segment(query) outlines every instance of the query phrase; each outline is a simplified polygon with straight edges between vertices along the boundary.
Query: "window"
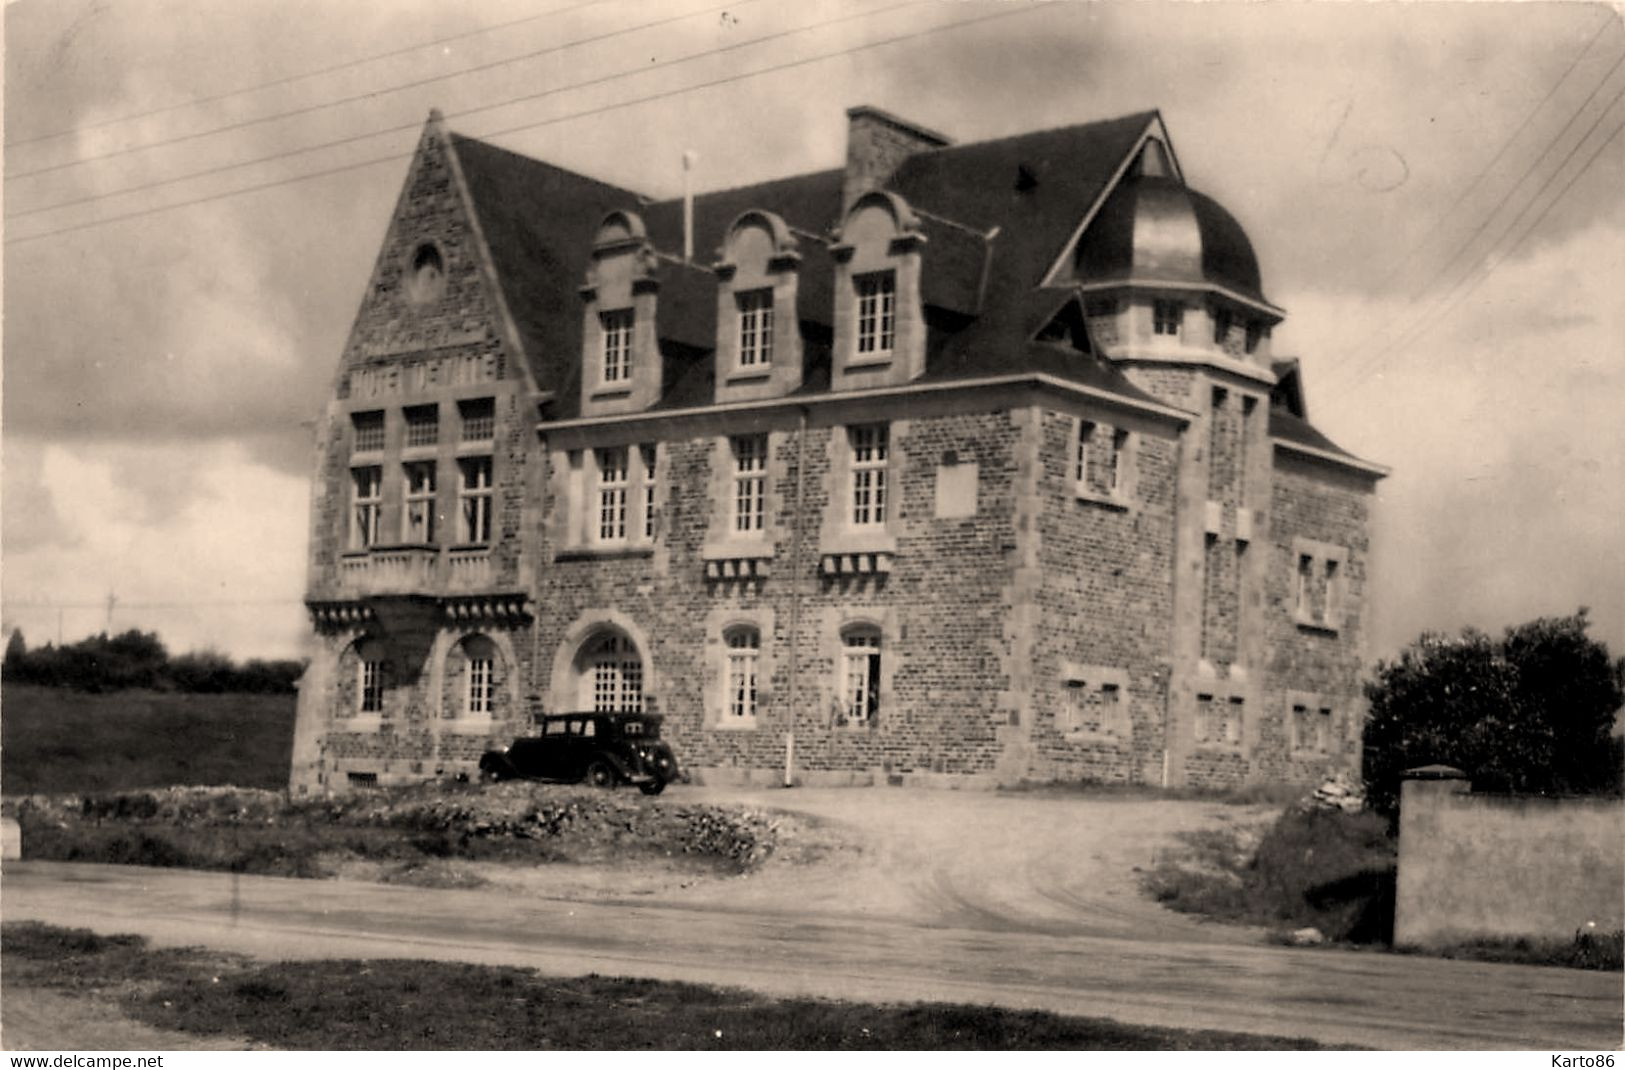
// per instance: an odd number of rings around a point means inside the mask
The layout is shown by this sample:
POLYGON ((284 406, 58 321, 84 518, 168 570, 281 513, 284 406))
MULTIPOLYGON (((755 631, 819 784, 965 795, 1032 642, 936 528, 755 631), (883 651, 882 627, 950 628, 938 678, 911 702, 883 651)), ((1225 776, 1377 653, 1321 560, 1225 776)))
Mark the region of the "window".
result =
POLYGON ((634 313, 630 308, 600 313, 603 338, 602 361, 602 379, 605 384, 615 384, 627 381, 631 376, 630 358, 634 313))
POLYGON ((1106 735, 1117 734, 1124 726, 1122 722, 1121 689, 1116 683, 1104 683, 1094 687, 1086 680, 1068 680, 1066 686, 1066 699, 1062 725, 1063 731, 1073 733, 1082 732, 1106 735))
POLYGON ((359 664, 359 710, 363 713, 377 713, 383 711, 383 698, 385 687, 386 664, 378 653, 365 653, 359 664))
POLYGON ((379 411, 352 414, 353 438, 353 452, 359 453, 380 451, 384 448, 385 434, 384 412, 379 411))
POLYGON ((1197 704, 1194 722, 1194 735, 1197 742, 1206 742, 1210 740, 1215 729, 1215 723, 1213 709, 1214 704, 1212 694, 1198 694, 1197 699, 1197 704))
POLYGON ((764 366, 772 361, 774 321, 773 296, 770 288, 738 294, 739 340, 738 363, 741 368, 764 366))
POLYGON ((752 627, 736 627, 725 633, 727 652, 725 680, 726 714, 730 720, 755 718, 757 709, 757 687, 760 652, 760 633, 752 627))
POLYGON ((1345 548, 1302 538, 1294 538, 1293 551, 1296 568, 1293 597, 1293 614, 1298 624, 1334 631, 1340 629, 1346 608, 1347 569, 1345 548))
POLYGON ((1154 334, 1178 337, 1181 332, 1184 308, 1176 301, 1158 300, 1153 302, 1154 334))
POLYGON ((1252 321, 1247 324, 1245 343, 1245 351, 1249 354, 1254 353, 1261 339, 1268 336, 1268 328, 1258 321, 1252 321))
POLYGON ((617 634, 607 634, 596 641, 587 658, 593 686, 593 713, 641 712, 643 707, 643 666, 635 647, 629 639, 617 634))
POLYGON ((871 526, 884 524, 886 517, 886 483, 889 437, 887 425, 868 425, 848 429, 851 464, 853 513, 852 521, 855 526, 871 526))
POLYGON ((857 353, 862 354, 887 354, 893 349, 895 333, 895 275, 889 271, 861 276, 855 280, 858 300, 857 335, 857 353))
POLYGON ((1233 314, 1227 309, 1220 308, 1214 310, 1213 316, 1214 328, 1214 340, 1215 344, 1223 345, 1227 339, 1233 326, 1233 314))
POLYGON ((1080 489, 1086 493, 1110 497, 1117 496, 1121 487, 1122 468, 1128 441, 1128 432, 1080 420, 1076 448, 1074 476, 1080 489))
POLYGON ((597 539, 601 542, 625 541, 627 529, 628 451, 626 447, 596 449, 598 492, 598 514, 597 539))
POLYGON ((1307 554, 1298 554, 1295 600, 1295 613, 1299 618, 1307 620, 1315 617, 1313 604, 1314 558, 1307 554))
POLYGON ((357 550, 369 548, 380 541, 379 523, 381 506, 382 468, 377 465, 351 469, 352 487, 352 504, 350 534, 350 547, 357 550))
POLYGON ((438 406, 429 405, 406 408, 405 413, 405 447, 432 447, 438 443, 438 406))
POLYGON ((1339 561, 1327 559, 1324 563, 1324 610, 1321 620, 1326 623, 1334 623, 1340 619, 1342 587, 1339 572, 1339 561))
POLYGON ((460 401, 458 405, 461 424, 461 440, 465 442, 491 441, 494 437, 494 399, 484 398, 460 401))
POLYGON ((460 520, 459 541, 465 544, 490 543, 492 527, 492 458, 488 457, 459 458, 459 490, 460 520))
POLYGON ((468 716, 482 717, 489 716, 493 710, 495 658, 494 646, 489 639, 482 637, 473 637, 464 641, 466 685, 464 699, 464 713, 468 716))
POLYGON ((1237 695, 1216 698, 1213 694, 1198 694, 1195 722, 1195 737, 1197 742, 1229 746, 1239 746, 1242 740, 1244 716, 1244 697, 1237 695))
POLYGON ((1293 703, 1291 719, 1291 746, 1294 751, 1326 754, 1331 752, 1334 738, 1333 709, 1318 704, 1318 699, 1306 698, 1293 703))
POLYGON ((736 533, 761 532, 764 527, 767 436, 763 435, 734 436, 731 441, 734 464, 732 530, 736 533))
POLYGON ((646 540, 654 537, 657 452, 655 445, 641 445, 639 449, 643 478, 643 535, 646 540))
POLYGON ((842 719, 846 725, 871 725, 878 714, 880 682, 881 635, 878 629, 867 625, 848 629, 842 633, 843 658, 842 719))
POLYGON ((404 503, 402 541, 407 543, 432 544, 436 536, 436 464, 432 461, 406 463, 404 467, 404 503))

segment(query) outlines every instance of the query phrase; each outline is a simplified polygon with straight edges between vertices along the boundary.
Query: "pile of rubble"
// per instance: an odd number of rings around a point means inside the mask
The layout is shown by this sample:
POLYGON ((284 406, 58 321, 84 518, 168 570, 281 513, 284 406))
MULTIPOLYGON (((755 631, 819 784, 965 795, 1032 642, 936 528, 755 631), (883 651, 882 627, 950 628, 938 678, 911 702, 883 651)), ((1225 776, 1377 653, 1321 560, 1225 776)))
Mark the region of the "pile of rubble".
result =
POLYGON ((1301 804, 1303 810, 1339 811, 1357 814, 1365 808, 1366 802, 1363 785, 1348 773, 1340 772, 1329 775, 1301 804))

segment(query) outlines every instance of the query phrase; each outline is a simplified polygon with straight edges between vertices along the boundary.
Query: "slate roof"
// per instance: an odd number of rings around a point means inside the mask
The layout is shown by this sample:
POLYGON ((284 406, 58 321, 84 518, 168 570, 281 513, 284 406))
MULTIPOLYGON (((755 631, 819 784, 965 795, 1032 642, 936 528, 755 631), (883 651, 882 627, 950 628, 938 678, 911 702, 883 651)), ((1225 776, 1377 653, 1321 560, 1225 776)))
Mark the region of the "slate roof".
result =
MULTIPOLYGON (((752 208, 774 212, 792 228, 799 245, 798 316, 808 328, 803 393, 828 390, 827 336, 833 309, 833 261, 827 245, 841 218, 843 170, 832 169, 694 195, 694 264, 681 263, 682 201, 655 200, 453 133, 452 139, 488 242, 501 285, 538 382, 554 386, 550 415, 565 419, 578 413, 582 286, 597 225, 611 209, 632 209, 643 218, 652 244, 663 253, 658 328, 666 370, 662 410, 710 403, 716 307, 712 265, 731 222, 752 208)), ((1072 287, 1039 288, 1042 280, 1156 113, 1142 114, 926 151, 906 160, 888 184, 918 213, 925 236, 921 282, 929 320, 926 381, 938 381, 1042 370, 1141 402, 1156 402, 1106 361, 1066 345, 1034 341, 1035 334, 1077 297, 1072 287)))

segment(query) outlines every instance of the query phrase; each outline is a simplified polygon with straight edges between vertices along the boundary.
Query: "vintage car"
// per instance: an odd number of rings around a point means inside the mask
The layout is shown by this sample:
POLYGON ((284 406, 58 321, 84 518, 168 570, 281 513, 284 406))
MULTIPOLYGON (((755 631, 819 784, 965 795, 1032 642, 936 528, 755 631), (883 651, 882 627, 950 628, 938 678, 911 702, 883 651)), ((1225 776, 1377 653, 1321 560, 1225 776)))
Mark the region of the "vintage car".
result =
POLYGON ((602 787, 614 787, 622 783, 636 784, 644 794, 657 795, 680 773, 671 748, 660 739, 660 716, 640 713, 575 713, 538 716, 539 735, 516 738, 510 746, 487 751, 479 761, 482 780, 529 779, 566 782, 583 782, 602 787))

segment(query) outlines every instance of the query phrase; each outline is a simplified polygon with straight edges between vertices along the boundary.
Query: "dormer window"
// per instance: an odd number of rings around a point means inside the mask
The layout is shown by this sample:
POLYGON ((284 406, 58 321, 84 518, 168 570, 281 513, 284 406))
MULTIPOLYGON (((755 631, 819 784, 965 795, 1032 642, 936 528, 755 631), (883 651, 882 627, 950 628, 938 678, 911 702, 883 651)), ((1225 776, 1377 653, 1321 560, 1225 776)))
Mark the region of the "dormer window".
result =
POLYGON ((1181 332, 1184 309, 1178 302, 1169 300, 1158 300, 1153 302, 1154 334, 1178 337, 1181 332))
POLYGON ((773 292, 769 289, 760 289, 737 295, 739 336, 738 364, 742 368, 764 368, 772 362, 774 338, 774 321, 773 292))
POLYGON ((888 271, 859 276, 855 281, 857 296, 857 352, 861 355, 888 355, 893 349, 895 334, 895 273, 888 271))
POLYGON ((601 313, 603 346, 602 355, 603 383, 616 384, 628 381, 631 377, 631 349, 634 314, 633 309, 620 309, 601 313))

